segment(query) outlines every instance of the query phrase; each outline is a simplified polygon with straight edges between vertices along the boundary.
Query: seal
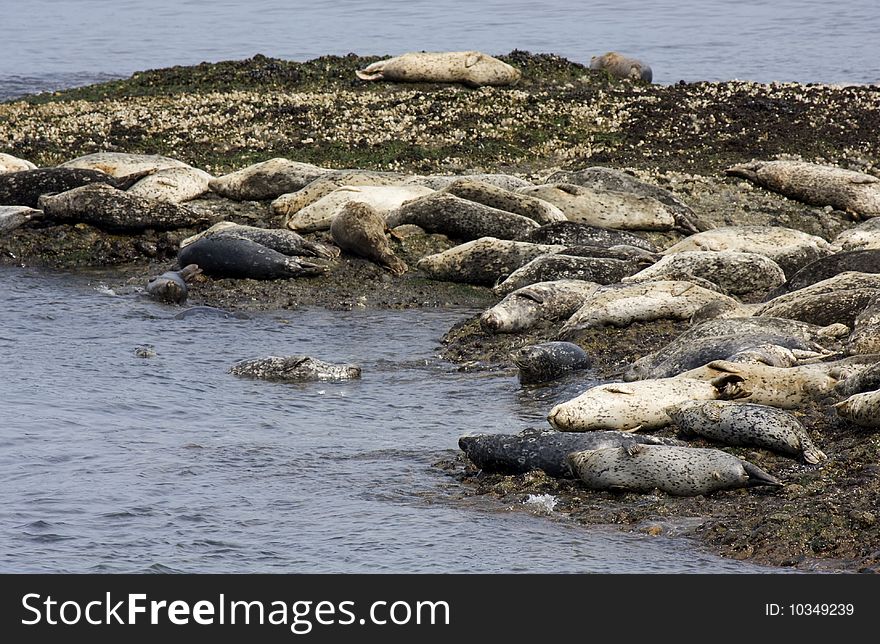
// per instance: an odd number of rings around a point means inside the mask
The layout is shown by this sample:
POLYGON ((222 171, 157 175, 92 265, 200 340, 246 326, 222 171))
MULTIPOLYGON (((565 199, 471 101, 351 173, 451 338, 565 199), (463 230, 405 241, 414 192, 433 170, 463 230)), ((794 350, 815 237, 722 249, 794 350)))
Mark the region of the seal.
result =
POLYGON ((285 255, 294 256, 316 257, 324 259, 334 259, 340 256, 340 250, 333 246, 307 240, 293 231, 281 229, 268 229, 242 225, 224 221, 215 224, 206 230, 183 240, 180 244, 182 248, 204 237, 214 235, 226 235, 241 238, 248 239, 285 255))
POLYGON ((792 229, 776 226, 727 226, 712 229, 689 236, 666 249, 662 254, 671 254, 686 251, 736 251, 761 254, 770 258, 780 266, 788 278, 809 263, 832 253, 833 247, 823 238, 792 229))
POLYGON ((468 241, 484 237, 493 237, 499 239, 518 239, 525 236, 532 230, 538 228, 539 224, 530 218, 497 209, 447 193, 437 192, 407 202, 385 217, 390 228, 405 224, 414 224, 431 233, 440 233, 454 239, 468 241))
POLYGON ((625 492, 650 492, 657 489, 674 496, 693 496, 709 494, 721 490, 760 486, 782 487, 784 483, 753 464, 717 449, 653 445, 633 445, 635 446, 576 452, 569 456, 570 468, 589 489, 625 492))
POLYGON ((411 178, 401 173, 360 170, 331 170, 315 179, 299 190, 282 194, 271 202, 270 207, 273 213, 278 216, 288 217, 319 200, 335 190, 344 186, 352 187, 361 186, 393 186, 406 185, 411 178))
POLYGON ((567 342, 546 342, 539 344, 522 347, 511 355, 512 362, 519 370, 519 382, 524 385, 538 384, 551 381, 571 372, 590 368, 592 360, 580 346, 567 342))
POLYGON ((567 221, 543 225, 539 228, 530 232, 523 240, 534 243, 555 244, 567 246, 587 245, 592 246, 609 247, 623 245, 639 248, 655 254, 658 250, 651 242, 640 237, 633 233, 600 227, 591 226, 576 222, 567 221))
POLYGON ((624 230, 669 231, 675 228, 676 224, 673 214, 660 202, 653 198, 620 192, 600 191, 572 184, 549 184, 522 188, 517 191, 555 204, 569 220, 593 226, 624 230))
POLYGON ((764 298, 769 300, 784 294, 798 290, 848 271, 866 273, 880 273, 880 249, 861 249, 863 250, 845 251, 832 254, 810 263, 798 271, 786 282, 780 285, 764 298))
POLYGON ((38 205, 44 212, 46 218, 65 223, 85 223, 111 231, 125 231, 151 229, 165 230, 189 227, 206 223, 209 219, 208 215, 179 204, 156 201, 128 193, 103 183, 87 185, 54 195, 43 195, 38 201, 38 205))
POLYGON ((735 374, 725 373, 711 381, 683 377, 646 380, 629 383, 609 383, 593 387, 573 399, 556 405, 549 413, 548 420, 553 427, 561 431, 584 431, 607 430, 632 431, 656 429, 669 424, 670 420, 665 411, 667 407, 683 401, 698 399, 705 400, 741 398, 744 393, 738 385, 744 378, 735 374))
POLYGON ((855 394, 840 402, 833 405, 839 416, 859 426, 874 429, 880 428, 880 389, 868 392, 855 394))
POLYGON ((774 344, 760 344, 734 353, 726 358, 729 362, 758 363, 773 367, 789 367, 796 366, 801 360, 824 357, 825 354, 807 351, 798 351, 797 355, 794 351, 783 346, 774 344))
POLYGON ((294 355, 292 356, 271 356, 238 362, 229 369, 228 373, 241 377, 272 381, 285 382, 333 381, 356 379, 361 377, 361 367, 349 364, 332 364, 304 355, 294 355))
POLYGON ((786 281, 784 271, 771 259, 761 254, 732 251, 684 251, 664 256, 657 262, 633 275, 623 278, 622 282, 636 282, 666 280, 688 280, 694 277, 710 280, 728 293, 739 296, 765 292, 778 287, 786 281))
POLYGON ((42 218, 43 214, 41 210, 36 209, 25 206, 0 206, 0 234, 9 232, 19 227, 32 220, 42 218))
POLYGON ((537 257, 514 271, 502 282, 492 289, 498 295, 505 295, 525 286, 540 282, 567 279, 576 279, 594 282, 604 285, 618 283, 625 277, 637 271, 639 267, 635 261, 610 258, 573 256, 560 253, 553 253, 537 257))
POLYGON ((680 441, 652 436, 613 431, 600 431, 583 433, 561 432, 550 429, 528 428, 516 434, 489 434, 467 435, 459 438, 458 444, 469 460, 482 470, 507 474, 518 474, 540 469, 550 476, 560 478, 573 478, 566 456, 573 452, 643 444, 680 445, 680 441))
POLYGON ((28 206, 34 208, 38 207, 39 198, 43 195, 61 193, 90 184, 103 183, 122 190, 129 188, 143 177, 144 173, 138 173, 120 178, 116 178, 97 170, 65 168, 42 168, 11 173, 0 174, 0 205, 28 206))
POLYGON ((666 412, 683 435, 698 436, 733 446, 752 446, 767 449, 778 453, 803 459, 806 463, 815 464, 828 458, 813 442, 803 425, 790 413, 773 407, 747 403, 727 401, 700 401, 695 400, 679 403, 668 408, 666 412))
POLYGON ((687 320, 697 311, 709 303, 718 301, 726 303, 733 309, 739 306, 737 300, 686 281, 656 281, 607 287, 598 290, 569 319, 560 330, 559 339, 570 339, 582 330, 604 326, 626 326, 636 321, 648 321, 660 319, 687 320))
POLYGON ((285 217, 283 226, 301 232, 312 232, 330 229, 332 221, 347 204, 357 202, 368 205, 384 217, 408 201, 434 193, 432 189, 414 185, 410 186, 343 186, 334 190, 316 201, 285 217))
POLYGON ((471 87, 487 86, 505 86, 517 83, 521 75, 520 71, 498 59, 478 51, 458 51, 456 52, 413 52, 372 63, 362 70, 356 71, 356 75, 360 80, 371 81, 384 80, 400 82, 461 83, 471 87))
POLYGON ((732 375, 740 377, 740 386, 745 395, 741 396, 742 401, 771 406, 783 409, 795 409, 808 403, 820 400, 833 394, 837 379, 829 375, 827 370, 813 365, 805 365, 786 368, 779 368, 757 363, 735 363, 723 360, 718 360, 685 372, 675 378, 696 379, 711 381, 723 375, 732 375))
POLYGON ((754 161, 729 167, 725 172, 730 175, 744 178, 760 186, 801 202, 816 206, 827 206, 863 217, 872 217, 880 215, 880 178, 865 173, 847 170, 834 166, 796 161, 779 160, 775 161, 754 161))
POLYGON ((467 177, 463 177, 454 181, 441 191, 467 200, 472 201, 503 211, 520 215, 536 221, 540 225, 569 221, 564 213, 557 207, 543 200, 524 194, 498 187, 489 183, 467 177))
POLYGON ((195 306, 184 310, 174 315, 172 319, 181 320, 192 318, 209 317, 228 319, 250 320, 251 316, 246 313, 239 311, 230 311, 214 307, 206 306, 195 306))
POLYGON ((760 306, 754 314, 758 316, 770 316, 794 319, 822 326, 838 323, 849 326, 853 325, 857 317, 880 293, 880 274, 875 274, 847 271, 787 294, 781 295, 760 306))
POLYGON ((37 166, 29 161, 19 158, 9 154, 0 152, 0 174, 36 169, 37 166))
POLYGON ((852 332, 846 342, 846 351, 851 354, 863 354, 880 353, 880 294, 872 299, 862 311, 855 318, 852 332))
POLYGON ((326 267, 285 255, 248 239, 231 235, 218 234, 204 237, 181 248, 178 253, 178 263, 182 266, 196 264, 208 275, 219 278, 245 278, 266 280, 318 275, 326 271, 326 267))
POLYGON ((403 275, 409 268, 400 258, 396 257, 385 234, 387 227, 384 217, 366 203, 350 202, 343 207, 330 226, 330 231, 334 242, 343 250, 371 261, 387 269, 394 275, 403 275))
POLYGON ((254 164, 208 181, 210 189, 221 196, 238 201, 252 200, 256 201, 274 199, 281 195, 299 190, 315 179, 331 171, 311 164, 292 161, 284 158, 274 158, 269 160, 254 164))
POLYGON ((842 232, 833 240, 832 245, 836 248, 846 251, 869 249, 876 249, 880 248, 880 219, 876 218, 871 218, 855 227, 842 232))
POLYGON ((423 258, 418 262, 417 267, 432 279, 481 285, 492 286, 505 278, 513 271, 538 256, 563 250, 563 246, 546 245, 484 237, 423 258))
POLYGON ((640 60, 614 51, 591 57, 590 64, 590 69, 604 71, 615 78, 629 80, 639 80, 650 83, 652 80, 652 68, 640 60))
POLYGON ((465 175, 434 175, 416 176, 408 178, 406 183, 420 185, 437 190, 441 190, 462 179, 467 179, 489 184, 508 191, 515 191, 520 188, 532 185, 529 181, 513 175, 498 173, 476 173, 465 175))
POLYGON ((188 288, 187 283, 203 271, 195 264, 190 264, 177 271, 168 271, 158 276, 151 277, 146 287, 147 294, 154 299, 168 303, 183 304, 188 298, 188 288))
POLYGON ((567 318, 582 305, 584 301, 600 287, 598 283, 581 280, 555 280, 535 283, 516 290, 504 297, 502 301, 482 313, 479 320, 482 329, 489 333, 515 333, 528 330, 545 321, 553 321, 567 318))
POLYGON ((150 199, 175 203, 180 203, 196 199, 209 191, 209 182, 213 177, 208 173, 202 170, 186 166, 161 169, 141 179, 127 190, 129 194, 144 197, 150 199))
POLYGON ((163 169, 177 167, 188 167, 184 162, 171 158, 159 155, 150 155, 116 152, 97 152, 72 159, 62 163, 57 167, 93 170, 99 171, 118 178, 137 173, 149 173, 163 169))

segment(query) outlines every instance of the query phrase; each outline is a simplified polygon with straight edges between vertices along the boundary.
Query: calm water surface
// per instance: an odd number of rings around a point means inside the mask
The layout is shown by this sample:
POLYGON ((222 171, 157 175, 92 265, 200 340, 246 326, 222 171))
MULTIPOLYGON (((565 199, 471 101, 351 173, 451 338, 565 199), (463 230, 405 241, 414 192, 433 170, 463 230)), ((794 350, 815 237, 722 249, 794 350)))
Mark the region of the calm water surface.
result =
POLYGON ((469 311, 280 311, 243 320, 210 318, 172 319, 179 309, 156 304, 139 294, 116 295, 95 278, 0 267, 0 420, 0 569, 4 572, 574 572, 753 572, 765 569, 700 553, 689 542, 578 527, 536 505, 515 512, 489 499, 462 499, 464 489, 432 464, 455 453, 459 435, 472 431, 509 432, 540 423, 552 403, 575 395, 579 385, 563 384, 531 395, 520 390, 513 375, 464 374, 436 358, 439 337, 469 311), (265 355, 300 353, 363 365, 363 379, 343 384, 288 385, 238 379, 225 372, 237 360, 265 355), (156 357, 138 358, 135 348, 152 344, 156 357))

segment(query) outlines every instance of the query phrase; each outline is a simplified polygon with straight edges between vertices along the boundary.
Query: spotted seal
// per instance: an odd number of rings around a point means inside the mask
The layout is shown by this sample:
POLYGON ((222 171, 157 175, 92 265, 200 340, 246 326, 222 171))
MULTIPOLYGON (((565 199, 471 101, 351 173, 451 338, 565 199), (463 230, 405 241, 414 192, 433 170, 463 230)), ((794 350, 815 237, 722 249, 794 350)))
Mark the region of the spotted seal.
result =
POLYGON ((652 68, 640 60, 617 52, 611 51, 600 55, 591 57, 590 64, 590 69, 604 71, 616 78, 628 80, 638 80, 650 83, 652 79, 652 68))
POLYGON ((96 170, 118 178, 137 173, 149 173, 167 168, 182 167, 187 167, 187 164, 179 160, 164 156, 116 152, 97 152, 78 157, 61 163, 58 167, 76 169, 96 170))
POLYGON ((858 316, 880 293, 880 274, 847 271, 789 293, 781 295, 765 303, 756 310, 755 315, 760 316, 764 315, 790 318, 822 326, 837 323, 852 326, 858 316))
POLYGON ((838 381, 835 387, 835 391, 842 396, 852 396, 852 395, 880 389, 880 361, 867 368, 838 381))
POLYGON ((283 158, 273 158, 213 179, 209 183, 210 189, 221 196, 238 201, 252 200, 256 201, 274 199, 284 194, 299 190, 315 179, 327 174, 330 170, 306 163, 293 161, 283 158))
POLYGON ((394 275, 401 275, 408 270, 406 263, 395 255, 385 234, 387 227, 385 218, 369 205, 358 202, 351 202, 346 204, 332 222, 330 229, 333 240, 342 250, 367 259, 387 269, 394 275))
POLYGON ((432 189, 415 185, 401 185, 397 186, 341 186, 316 201, 285 217, 283 226, 301 232, 312 232, 329 229, 334 219, 347 203, 357 202, 366 204, 384 216, 392 212, 408 201, 434 193, 432 189))
POLYGON ((462 179, 467 179, 489 184, 508 191, 515 191, 520 188, 532 185, 529 181, 513 175, 501 173, 470 173, 466 175, 444 175, 438 174, 409 177, 405 183, 425 186, 437 190, 441 190, 462 179))
POLYGON ((536 221, 540 225, 568 221, 564 213, 557 207, 543 200, 524 194, 499 187, 489 183, 468 177, 463 177, 454 181, 441 191, 503 211, 520 215, 536 221))
POLYGON ((637 271, 639 267, 635 261, 603 257, 584 257, 556 253, 539 256, 515 270, 503 281, 492 289, 498 295, 505 295, 525 286, 540 282, 567 279, 576 279, 595 282, 604 285, 619 283, 622 278, 637 271))
POLYGON ((280 195, 271 202, 270 207, 273 214, 286 218, 321 199, 335 190, 344 186, 353 187, 373 186, 373 187, 406 185, 411 178, 401 173, 353 169, 347 170, 332 170, 319 176, 300 189, 280 195))
POLYGON ((150 277, 146 287, 147 294, 154 299, 169 303, 181 304, 185 302, 188 296, 188 288, 187 283, 202 272, 197 264, 185 265, 180 271, 167 271, 158 276, 150 277))
POLYGON ((519 371, 518 377, 521 384, 526 385, 544 383, 554 380, 568 373, 589 368, 593 361, 581 347, 573 343, 556 341, 522 347, 512 354, 511 359, 519 371))
POLYGON ((309 241, 293 231, 284 229, 261 228, 224 221, 215 224, 206 230, 183 240, 180 244, 181 248, 186 246, 206 236, 219 235, 225 235, 248 239, 285 255, 295 256, 316 257, 324 259, 336 259, 340 254, 340 250, 335 246, 309 241))
POLYGON ((521 188, 517 191, 555 204, 569 220, 593 226, 624 230, 667 231, 671 230, 676 226, 675 217, 662 203, 651 197, 641 196, 628 193, 596 190, 572 184, 549 184, 521 188))
POLYGON ((146 176, 130 187, 127 192, 132 195, 136 195, 155 200, 180 203, 196 199, 209 191, 209 182, 213 178, 211 174, 196 168, 187 166, 183 167, 175 167, 158 170, 146 176))
POLYGON ((803 425, 791 413, 772 407, 748 403, 715 400, 711 401, 692 400, 676 404, 666 409, 666 413, 684 435, 698 436, 733 446, 755 446, 783 454, 801 458, 807 463, 815 464, 828 458, 813 442, 803 425))
POLYGON ((178 253, 178 263, 183 266, 196 263, 208 275, 219 278, 245 278, 266 280, 318 275, 326 271, 326 267, 285 255, 252 240, 237 236, 221 234, 206 236, 181 248, 178 253))
POLYGON ((598 283, 581 280, 558 280, 534 283, 511 292, 500 302, 482 313, 479 319, 482 330, 491 333, 516 333, 530 329, 544 321, 551 321, 568 318, 576 310, 582 306, 583 302, 600 287, 598 283))
POLYGON ((767 295, 765 300, 769 300, 784 294, 798 290, 848 271, 866 273, 880 273, 880 249, 861 249, 863 250, 845 251, 839 252, 826 256, 808 264, 798 271, 786 282, 780 285, 767 295))
POLYGON ((796 161, 778 160, 774 161, 756 161, 732 166, 724 171, 729 175, 742 177, 758 185, 793 199, 815 206, 828 206, 864 217, 880 216, 880 178, 861 172, 847 170, 834 166, 796 161))
POLYGON ((362 70, 356 71, 356 75, 360 80, 371 81, 384 80, 402 82, 460 83, 473 87, 514 85, 520 78, 521 72, 507 63, 479 51, 457 51, 455 52, 412 52, 373 63, 362 70))
POLYGON ((859 426, 875 429, 880 428, 880 389, 852 395, 844 400, 833 405, 839 416, 859 426))
POLYGON ((184 320, 192 318, 199 318, 203 317, 229 319, 247 320, 252 319, 250 315, 241 311, 231 311, 209 306, 194 306, 181 311, 172 317, 176 320, 184 320))
POLYGON ((759 486, 782 487, 783 483, 757 466, 717 449, 653 445, 635 445, 578 452, 569 455, 569 467, 589 489, 628 492, 651 492, 656 489, 677 496, 697 496, 723 490, 759 486))
POLYGON ((855 227, 842 232, 833 240, 832 245, 840 250, 847 251, 869 249, 880 249, 880 218, 871 218, 855 227))
POLYGON ((0 174, 0 205, 26 206, 36 208, 41 196, 60 193, 91 184, 105 184, 124 191, 144 177, 146 173, 140 172, 120 178, 116 178, 101 171, 88 169, 64 168, 40 168, 36 169, 4 174, 0 174))
POLYGON ((640 248, 653 253, 657 252, 657 248, 649 241, 640 237, 634 233, 608 228, 592 226, 578 222, 567 221, 542 225, 540 228, 531 231, 523 240, 534 243, 555 244, 567 246, 585 245, 607 247, 623 245, 640 248))
POLYGON ((467 435, 459 438, 458 445, 470 461, 482 470, 510 474, 518 474, 540 469, 550 476, 561 478, 573 477, 566 457, 572 452, 644 444, 657 444, 680 445, 680 440, 614 431, 600 431, 583 433, 561 432, 550 429, 528 428, 516 434, 489 434, 467 435))
POLYGON ((211 216, 179 204, 156 201, 128 193, 103 183, 87 185, 54 195, 43 195, 38 201, 38 205, 44 212, 46 218, 60 222, 85 223, 113 231, 125 231, 151 229, 163 230, 188 227, 207 223, 211 216))
POLYGON ((36 169, 37 166, 31 162, 14 156, 9 154, 0 152, 0 174, 28 170, 36 169))
POLYGON ((552 426, 561 431, 584 431, 607 430, 634 431, 656 429, 669 424, 670 420, 665 411, 667 407, 686 400, 699 399, 706 400, 738 398, 745 394, 738 385, 744 378, 735 374, 726 373, 711 381, 683 377, 646 380, 629 383, 611 383, 595 386, 576 397, 553 407, 547 418, 552 426))
POLYGON ((25 206, 0 206, 0 234, 9 232, 35 219, 39 219, 43 217, 43 211, 25 206))
POLYGON ((347 380, 361 378, 361 368, 351 364, 332 364, 304 355, 294 355, 292 356, 271 356, 238 362, 229 369, 228 373, 236 376, 263 380, 285 382, 332 381, 347 380))

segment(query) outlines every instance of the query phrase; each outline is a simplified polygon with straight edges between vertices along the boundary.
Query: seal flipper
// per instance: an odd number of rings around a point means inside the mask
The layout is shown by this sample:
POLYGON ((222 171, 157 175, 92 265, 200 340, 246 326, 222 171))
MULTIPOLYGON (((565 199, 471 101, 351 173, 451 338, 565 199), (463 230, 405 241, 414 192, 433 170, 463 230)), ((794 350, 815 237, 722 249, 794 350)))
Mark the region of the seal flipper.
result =
POLYGON ((363 70, 356 70, 355 73, 359 79, 367 81, 382 80, 384 77, 383 72, 386 61, 379 61, 369 65, 363 70))
POLYGON ((185 282, 189 282, 198 275, 203 272, 201 268, 196 264, 189 264, 181 269, 179 272, 181 277, 185 282))
POLYGON ((709 381, 714 386, 718 392, 718 399, 723 400, 732 400, 746 397, 751 395, 751 391, 745 389, 740 385, 745 379, 741 376, 734 373, 726 373, 709 381))
POLYGON ((750 487, 759 486, 783 487, 784 483, 779 480, 758 467, 747 461, 741 460, 741 463, 748 477, 747 485, 750 487))
POLYGON ((153 174, 157 171, 154 167, 150 169, 136 172, 131 174, 116 178, 111 175, 108 175, 109 178, 107 182, 110 185, 120 190, 126 190, 145 177, 153 174))

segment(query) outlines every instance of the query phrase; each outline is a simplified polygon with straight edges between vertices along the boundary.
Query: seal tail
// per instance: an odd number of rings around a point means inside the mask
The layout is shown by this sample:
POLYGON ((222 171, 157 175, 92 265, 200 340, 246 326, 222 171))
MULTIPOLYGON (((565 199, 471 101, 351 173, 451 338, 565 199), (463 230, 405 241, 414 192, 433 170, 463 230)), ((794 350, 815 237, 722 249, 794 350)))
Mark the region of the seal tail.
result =
POLYGON ((779 487, 783 487, 784 483, 753 464, 746 461, 741 461, 744 469, 748 477, 747 483, 748 487, 764 486, 779 487))

